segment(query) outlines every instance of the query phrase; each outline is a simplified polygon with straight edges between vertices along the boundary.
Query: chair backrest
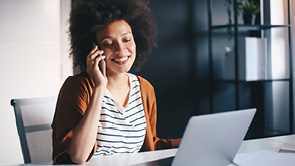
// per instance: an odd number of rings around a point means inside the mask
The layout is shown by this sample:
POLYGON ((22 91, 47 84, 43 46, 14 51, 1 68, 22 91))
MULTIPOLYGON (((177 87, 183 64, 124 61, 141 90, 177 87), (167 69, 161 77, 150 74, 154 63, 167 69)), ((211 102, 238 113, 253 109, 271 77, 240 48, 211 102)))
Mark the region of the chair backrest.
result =
POLYGON ((18 99, 12 99, 11 104, 14 108, 15 115, 16 119, 16 123, 21 145, 24 161, 26 163, 49 161, 51 160, 52 152, 52 132, 51 125, 56 105, 57 97, 44 97, 40 98, 18 99))

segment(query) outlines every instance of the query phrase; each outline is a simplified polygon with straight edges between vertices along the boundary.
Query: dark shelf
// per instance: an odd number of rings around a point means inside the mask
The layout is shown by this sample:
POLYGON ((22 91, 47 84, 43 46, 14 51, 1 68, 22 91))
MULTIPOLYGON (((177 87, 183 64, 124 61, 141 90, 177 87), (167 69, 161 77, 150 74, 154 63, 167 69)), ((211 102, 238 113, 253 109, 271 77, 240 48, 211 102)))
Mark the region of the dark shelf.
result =
MULTIPOLYGON (((290 25, 258 25, 260 24, 252 25, 243 24, 239 24, 236 26, 241 27, 255 28, 266 29, 274 28, 278 27, 276 28, 283 27, 290 27, 290 25)), ((230 26, 230 27, 234 27, 235 26, 234 24, 230 25, 229 24, 225 25, 212 25, 211 28, 214 29, 219 29, 226 28, 230 26)))
MULTIPOLYGON (((269 82, 284 81, 288 81, 289 83, 290 79, 268 79, 266 80, 257 80, 249 81, 243 80, 239 80, 238 83, 250 83, 265 82, 269 82)), ((235 80, 226 80, 216 79, 211 82, 215 83, 237 83, 235 80)))
MULTIPOLYGON (((214 10, 211 9, 211 0, 208 0, 208 18, 209 28, 208 32, 209 64, 209 78, 211 87, 209 91, 210 95, 209 101, 210 103, 210 109, 213 114, 217 109, 233 108, 237 109, 253 108, 253 107, 257 108, 257 112, 253 120, 246 137, 248 139, 290 134, 293 133, 293 76, 292 55, 290 35, 291 26, 290 25, 290 8, 288 8, 288 23, 285 25, 273 25, 269 24, 270 20, 270 9, 267 8, 271 5, 267 0, 263 7, 269 10, 263 10, 264 20, 267 24, 261 25, 256 21, 257 24, 253 25, 247 24, 238 24, 239 19, 237 15, 234 15, 233 24, 229 24, 217 25, 212 25, 212 19, 214 10), (239 67, 240 59, 239 57, 241 48, 239 44, 240 38, 249 36, 254 37, 267 37, 269 34, 269 30, 273 28, 283 29, 288 31, 289 40, 286 41, 289 47, 289 70, 289 74, 288 78, 280 79, 268 79, 248 81, 239 79, 240 77, 239 67), (285 94, 288 95, 289 101, 289 111, 288 115, 289 119, 289 126, 288 131, 281 131, 274 128, 269 128, 265 123, 268 117, 265 116, 269 107, 266 103, 266 100, 271 100, 264 96, 268 96, 269 88, 268 83, 281 82, 288 82, 289 84, 285 94), (222 79, 222 77, 215 77, 215 70, 213 69, 215 61, 214 62, 213 49, 215 52, 213 45, 213 39, 218 39, 214 44, 217 44, 217 47, 221 47, 219 42, 222 42, 223 40, 228 38, 228 30, 231 29, 232 38, 235 48, 233 53, 234 57, 233 63, 235 67, 233 70, 235 71, 234 78, 230 79, 222 79), (213 105, 217 102, 217 106, 213 105)), ((233 0, 233 4, 236 5, 237 0, 233 0)), ((286 1, 290 7, 290 0, 286 1)), ((234 6, 233 10, 238 6, 234 6)))

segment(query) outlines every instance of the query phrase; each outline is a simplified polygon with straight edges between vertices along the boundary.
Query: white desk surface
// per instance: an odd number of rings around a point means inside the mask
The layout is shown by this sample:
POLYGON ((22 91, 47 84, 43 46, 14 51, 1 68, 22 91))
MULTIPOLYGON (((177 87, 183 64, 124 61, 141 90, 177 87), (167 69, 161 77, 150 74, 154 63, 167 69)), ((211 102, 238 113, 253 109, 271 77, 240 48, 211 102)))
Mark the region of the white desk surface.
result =
MULTIPOLYGON (((110 156, 102 157, 92 157, 92 159, 84 164, 82 165, 89 166, 95 165, 108 166, 117 166, 132 165, 147 162, 164 158, 170 157, 175 155, 177 151, 177 149, 169 149, 167 150, 161 150, 149 152, 145 152, 129 154, 122 154, 110 156)), ((243 141, 243 142, 238 152, 238 154, 247 153, 251 153, 260 151, 265 150, 275 152, 279 152, 280 148, 281 148, 288 143, 295 143, 295 133, 294 135, 282 136, 265 138, 261 139, 256 139, 243 141)), ((17 166, 25 166, 48 165, 53 165, 52 161, 47 161, 49 162, 36 163, 26 164, 21 164, 17 166)))

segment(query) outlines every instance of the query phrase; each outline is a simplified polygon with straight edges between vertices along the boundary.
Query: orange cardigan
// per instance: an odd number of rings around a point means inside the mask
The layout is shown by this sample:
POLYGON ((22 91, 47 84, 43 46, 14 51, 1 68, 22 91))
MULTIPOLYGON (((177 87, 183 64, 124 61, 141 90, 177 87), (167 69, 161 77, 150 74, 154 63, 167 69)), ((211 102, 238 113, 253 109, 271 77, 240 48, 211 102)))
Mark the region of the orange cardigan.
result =
MULTIPOLYGON (((67 153, 75 127, 81 119, 84 114, 87 107, 90 101, 92 95, 94 84, 91 78, 85 73, 80 74, 75 76, 68 77, 64 83, 60 91, 58 99, 55 113, 52 125, 53 133, 52 132, 53 148, 53 153, 52 158, 55 163, 58 164, 72 163, 67 153)), ((138 75, 139 83, 140 81, 142 100, 146 118, 146 123, 147 125, 145 139, 143 145, 140 151, 152 151, 161 149, 174 148, 172 142, 176 140, 170 139, 161 139, 156 136, 157 108, 155 95, 153 86, 146 80, 138 75)), ((90 152, 87 162, 96 151, 97 148, 96 141, 95 141, 93 150, 90 152)))

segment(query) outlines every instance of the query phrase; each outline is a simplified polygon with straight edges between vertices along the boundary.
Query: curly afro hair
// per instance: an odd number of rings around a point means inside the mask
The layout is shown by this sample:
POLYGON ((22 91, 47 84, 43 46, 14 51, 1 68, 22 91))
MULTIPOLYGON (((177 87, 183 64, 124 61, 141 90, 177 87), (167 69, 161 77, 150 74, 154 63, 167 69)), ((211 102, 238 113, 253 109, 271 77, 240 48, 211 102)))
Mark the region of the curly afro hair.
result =
POLYGON ((86 70, 86 57, 93 48, 93 42, 95 35, 96 31, 100 28, 114 21, 119 20, 125 20, 130 26, 132 30, 135 42, 137 47, 136 52, 136 58, 131 70, 135 71, 139 71, 142 64, 147 58, 146 57, 151 51, 152 47, 156 47, 157 46, 155 37, 157 33, 156 27, 152 17, 150 8, 148 6, 148 0, 78 0, 73 3, 69 21, 70 24, 69 29, 69 35, 71 43, 70 53, 74 58, 74 62, 75 66, 79 66, 82 72, 86 70))

